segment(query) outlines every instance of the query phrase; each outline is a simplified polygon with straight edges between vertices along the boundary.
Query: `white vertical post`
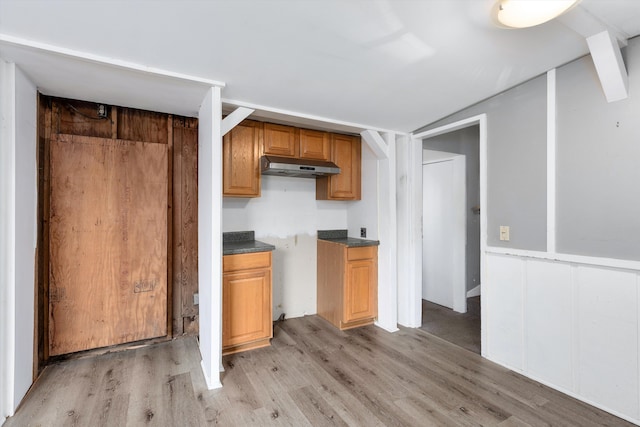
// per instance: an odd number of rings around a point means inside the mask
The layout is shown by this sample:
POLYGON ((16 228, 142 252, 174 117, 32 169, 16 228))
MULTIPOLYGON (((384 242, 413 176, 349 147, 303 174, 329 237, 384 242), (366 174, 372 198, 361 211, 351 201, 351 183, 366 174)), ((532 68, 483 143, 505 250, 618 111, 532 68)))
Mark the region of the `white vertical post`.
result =
POLYGON ((547 72, 547 240, 547 252, 551 254, 556 254, 556 134, 556 70, 553 69, 547 72))
POLYGON ((398 299, 397 278, 397 236, 396 205, 395 140, 395 134, 388 133, 383 135, 386 156, 378 159, 378 221, 379 239, 381 243, 379 254, 378 319, 376 324, 380 327, 391 332, 397 331, 397 303, 398 299))
POLYGON ((1 421, 14 414, 14 391, 15 343, 15 195, 15 66, 0 59, 0 397, 1 421))
POLYGON ((408 314, 411 323, 407 326, 416 327, 420 327, 422 323, 422 242, 423 231, 422 216, 423 197, 422 176, 422 162, 423 148, 422 139, 412 140, 410 140, 409 153, 410 211, 410 237, 409 246, 413 249, 410 255, 410 279, 412 284, 410 297, 411 299, 408 314))
POLYGON ((0 60, 0 253, 0 406, 3 417, 11 416, 33 382, 35 275, 35 254, 37 242, 37 143, 36 134, 37 112, 37 88, 16 65, 0 60))
POLYGON ((422 249, 421 241, 422 237, 422 144, 421 139, 414 139, 407 136, 403 136, 397 139, 397 176, 398 208, 397 212, 398 234, 398 324, 409 327, 421 327, 421 291, 422 273, 421 269, 422 249))
POLYGON ((221 104, 220 87, 212 87, 206 95, 199 112, 198 143, 198 276, 200 299, 199 313, 200 327, 200 347, 203 373, 209 389, 222 387, 219 372, 221 366, 222 340, 221 316, 222 312, 222 245, 221 240, 222 176, 221 104))

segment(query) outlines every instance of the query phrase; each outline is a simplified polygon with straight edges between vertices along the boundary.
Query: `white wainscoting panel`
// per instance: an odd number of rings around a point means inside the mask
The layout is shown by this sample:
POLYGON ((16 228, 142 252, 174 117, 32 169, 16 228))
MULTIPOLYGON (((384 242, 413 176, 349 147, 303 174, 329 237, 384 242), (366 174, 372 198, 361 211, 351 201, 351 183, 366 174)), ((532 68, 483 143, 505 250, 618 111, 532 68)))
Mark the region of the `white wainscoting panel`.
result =
POLYGON ((487 327, 486 354, 489 359, 623 418, 640 425, 640 293, 640 270, 591 265, 571 261, 544 259, 523 255, 496 254, 489 250, 486 254, 486 278, 483 284, 483 298, 487 308, 484 312, 487 327))
POLYGON ((488 297, 489 301, 487 325, 488 329, 489 359, 498 361, 511 368, 522 370, 523 366, 523 302, 524 260, 514 257, 495 255, 487 258, 488 297))
POLYGON ((526 262, 526 302, 524 315, 525 321, 525 350, 528 370, 532 375, 570 390, 573 384, 572 367, 572 318, 571 269, 569 265, 544 261, 530 260, 526 262))
POLYGON ((631 272, 582 266, 577 268, 576 277, 578 293, 578 323, 579 333, 578 362, 579 377, 578 392, 589 399, 603 404, 613 409, 638 418, 638 314, 636 280, 636 274, 631 272))

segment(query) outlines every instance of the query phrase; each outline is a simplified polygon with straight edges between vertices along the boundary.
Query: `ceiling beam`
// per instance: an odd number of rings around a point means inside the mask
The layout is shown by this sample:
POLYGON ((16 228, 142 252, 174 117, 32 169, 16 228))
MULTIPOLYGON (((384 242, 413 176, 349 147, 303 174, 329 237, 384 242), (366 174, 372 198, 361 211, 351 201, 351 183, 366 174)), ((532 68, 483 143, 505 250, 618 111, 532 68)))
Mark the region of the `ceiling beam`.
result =
POLYGON ((377 131, 369 130, 365 130, 361 132, 361 136, 373 152, 378 160, 389 159, 389 148, 387 144, 377 131))
POLYGON ((224 136, 241 122, 252 114, 255 110, 250 108, 242 107, 238 107, 231 113, 225 117, 222 121, 221 128, 221 132, 222 136, 224 136))
POLYGON ((611 26, 595 16, 582 6, 578 5, 567 13, 557 18, 564 25, 583 37, 588 38, 605 30, 610 32, 616 39, 620 47, 627 47, 629 35, 611 26))
POLYGON ((619 46, 616 40, 608 31, 604 31, 586 38, 596 70, 607 101, 612 102, 628 98, 628 76, 619 46))

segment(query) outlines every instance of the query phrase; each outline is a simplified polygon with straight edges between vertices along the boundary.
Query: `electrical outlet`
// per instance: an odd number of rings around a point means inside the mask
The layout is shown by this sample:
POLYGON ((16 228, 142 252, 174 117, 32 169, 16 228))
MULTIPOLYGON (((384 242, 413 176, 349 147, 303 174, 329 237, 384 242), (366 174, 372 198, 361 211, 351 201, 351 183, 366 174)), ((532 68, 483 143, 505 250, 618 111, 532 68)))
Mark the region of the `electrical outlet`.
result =
POLYGON ((199 305, 199 293, 194 293, 193 296, 193 304, 194 306, 199 305))
POLYGON ((500 226, 500 240, 503 241, 509 241, 510 239, 510 227, 508 226, 500 226))
POLYGON ((360 237, 362 238, 366 238, 366 229, 365 227, 361 227, 360 230, 360 237))

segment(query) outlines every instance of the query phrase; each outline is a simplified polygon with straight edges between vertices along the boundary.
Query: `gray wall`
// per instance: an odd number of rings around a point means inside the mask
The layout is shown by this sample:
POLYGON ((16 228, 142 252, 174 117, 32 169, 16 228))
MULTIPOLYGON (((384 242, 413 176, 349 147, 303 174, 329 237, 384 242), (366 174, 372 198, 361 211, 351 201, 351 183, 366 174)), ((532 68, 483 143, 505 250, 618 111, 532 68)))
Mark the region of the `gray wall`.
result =
MULTIPOLYGON (((640 84, 640 38, 634 38, 623 52, 629 76, 629 99, 607 104, 591 56, 586 56, 557 69, 556 232, 557 252, 562 253, 632 260, 640 260, 640 99, 637 88, 640 84)), ((422 129, 429 129, 482 113, 488 113, 488 245, 546 251, 546 76, 541 76, 528 82, 422 129), (511 242, 499 242, 498 225, 511 225, 511 242)))
POLYGON ((416 132, 437 127, 483 113, 487 113, 487 149, 488 175, 487 190, 488 206, 484 207, 487 211, 488 245, 540 251, 546 250, 546 76, 542 75, 519 86, 466 109, 416 132), (510 241, 499 241, 499 225, 510 226, 510 241))
POLYGON ((480 284, 480 215, 472 213, 472 207, 480 205, 479 178, 479 126, 470 127, 424 140, 423 149, 448 152, 465 155, 466 173, 466 213, 467 223, 466 227, 467 233, 466 258, 466 279, 467 291, 480 284))
POLYGON ((557 248, 558 252, 622 259, 640 260, 640 37, 630 41, 626 51, 626 62, 629 75, 629 99, 610 103, 606 103, 591 57, 584 57, 557 70, 557 248))

